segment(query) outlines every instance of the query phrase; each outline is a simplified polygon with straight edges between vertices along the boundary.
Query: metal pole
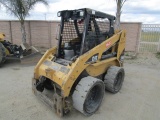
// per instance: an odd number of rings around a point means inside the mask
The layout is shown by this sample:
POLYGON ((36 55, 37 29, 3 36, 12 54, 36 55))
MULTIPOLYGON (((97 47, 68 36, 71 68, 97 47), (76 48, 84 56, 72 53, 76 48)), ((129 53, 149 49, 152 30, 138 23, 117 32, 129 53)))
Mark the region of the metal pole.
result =
POLYGON ((136 54, 140 52, 140 47, 142 39, 141 36, 142 38, 142 30, 143 24, 141 23, 137 25, 139 26, 138 29, 138 37, 137 35, 138 40, 136 42, 136 54))

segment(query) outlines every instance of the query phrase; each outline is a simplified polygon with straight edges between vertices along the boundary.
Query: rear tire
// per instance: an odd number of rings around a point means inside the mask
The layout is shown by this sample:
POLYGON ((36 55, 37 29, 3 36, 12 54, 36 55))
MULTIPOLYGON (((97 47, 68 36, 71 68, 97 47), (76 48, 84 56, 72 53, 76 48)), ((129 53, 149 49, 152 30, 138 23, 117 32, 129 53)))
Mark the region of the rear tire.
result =
POLYGON ((0 44, 0 65, 1 65, 5 62, 6 58, 6 55, 5 48, 1 42, 0 44))
POLYGON ((76 109, 85 115, 89 116, 90 115, 91 115, 96 112, 101 104, 104 94, 105 90, 105 87, 103 81, 93 77, 90 76, 82 78, 80 82, 78 83, 72 96, 73 101, 73 105, 75 109, 76 109))
POLYGON ((125 73, 124 74, 124 69, 122 67, 112 66, 108 69, 107 73, 104 78, 105 88, 107 90, 110 92, 115 94, 115 93, 119 92, 120 88, 121 89, 124 79, 125 73))

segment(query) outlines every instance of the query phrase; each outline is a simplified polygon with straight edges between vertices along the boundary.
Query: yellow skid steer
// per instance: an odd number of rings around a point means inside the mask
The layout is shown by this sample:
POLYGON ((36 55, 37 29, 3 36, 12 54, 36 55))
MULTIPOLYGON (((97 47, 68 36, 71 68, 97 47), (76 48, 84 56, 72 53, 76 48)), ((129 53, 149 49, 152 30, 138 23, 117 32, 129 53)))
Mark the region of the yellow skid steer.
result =
POLYGON ((121 88, 124 80, 124 76, 123 61, 126 38, 126 33, 124 30, 114 31, 114 23, 115 17, 111 15, 98 11, 86 8, 82 9, 70 10, 64 10, 57 13, 58 17, 61 17, 61 21, 59 29, 58 45, 48 50, 42 57, 36 66, 34 70, 34 76, 32 80, 32 85, 33 93, 40 99, 51 107, 60 116, 67 114, 73 107, 77 110, 83 114, 88 116, 93 114, 97 111, 100 106, 104 96, 105 90, 106 90, 112 93, 117 93, 121 88))

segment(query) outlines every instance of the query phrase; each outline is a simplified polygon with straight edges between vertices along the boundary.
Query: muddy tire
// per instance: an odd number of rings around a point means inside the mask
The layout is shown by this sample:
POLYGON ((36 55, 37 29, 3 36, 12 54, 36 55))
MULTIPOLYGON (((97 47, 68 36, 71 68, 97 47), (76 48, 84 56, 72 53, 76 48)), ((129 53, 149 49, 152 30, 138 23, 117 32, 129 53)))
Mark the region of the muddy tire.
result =
POLYGON ((81 80, 76 87, 74 92, 73 93, 72 97, 73 103, 74 108, 85 115, 89 116, 96 112, 101 104, 104 94, 105 90, 105 87, 103 81, 99 79, 89 76, 87 77, 85 77, 81 79, 81 80))
POLYGON ((6 59, 6 55, 5 48, 1 42, 0 45, 0 66, 4 63, 6 59))
POLYGON ((115 93, 119 92, 120 88, 121 89, 124 79, 125 73, 124 74, 124 69, 122 67, 112 66, 107 70, 107 72, 104 78, 105 88, 107 90, 110 92, 115 94, 115 93))

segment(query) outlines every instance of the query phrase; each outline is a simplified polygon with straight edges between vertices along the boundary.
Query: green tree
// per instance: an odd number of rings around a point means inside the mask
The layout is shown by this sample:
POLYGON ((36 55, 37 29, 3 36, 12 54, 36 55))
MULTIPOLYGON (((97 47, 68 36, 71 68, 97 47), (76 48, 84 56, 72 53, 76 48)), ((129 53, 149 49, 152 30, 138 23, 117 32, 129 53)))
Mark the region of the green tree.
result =
POLYGON ((127 0, 116 0, 117 8, 116 15, 115 28, 117 30, 121 29, 120 28, 120 19, 122 11, 122 8, 124 4, 127 0))
POLYGON ((10 13, 19 19, 21 25, 22 41, 24 43, 26 43, 26 34, 24 22, 26 17, 30 15, 29 13, 30 9, 31 11, 37 3, 42 3, 46 5, 48 5, 47 1, 45 0, 0 0, 0 4, 4 6, 7 10, 10 13))

